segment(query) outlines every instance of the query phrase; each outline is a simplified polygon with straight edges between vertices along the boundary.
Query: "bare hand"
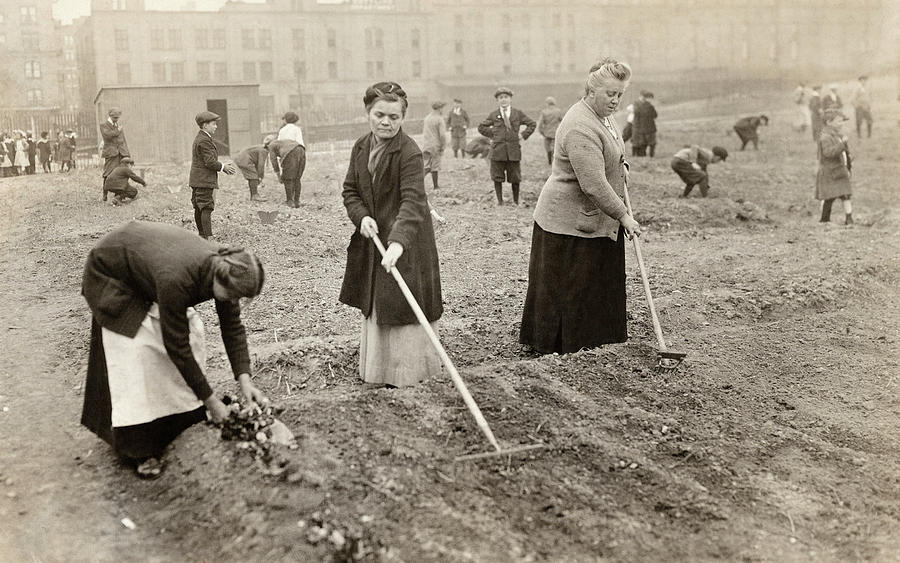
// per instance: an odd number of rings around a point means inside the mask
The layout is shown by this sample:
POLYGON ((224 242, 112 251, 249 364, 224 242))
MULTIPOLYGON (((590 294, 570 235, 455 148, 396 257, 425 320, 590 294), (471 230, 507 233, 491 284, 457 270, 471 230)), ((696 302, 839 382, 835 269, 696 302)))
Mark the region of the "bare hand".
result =
POLYGON ((208 398, 204 402, 208 414, 213 423, 220 423, 227 419, 230 413, 229 408, 220 400, 212 395, 208 398))
POLYGON ((242 394, 245 400, 245 406, 249 406, 254 403, 265 406, 270 402, 261 391, 251 383, 249 374, 244 373, 239 375, 238 380, 242 394))
POLYGON ((626 233, 628 239, 631 240, 635 236, 640 236, 641 232, 641 226, 631 215, 627 214, 620 219, 620 223, 624 229, 626 233))
POLYGON ((696 170, 701 170, 701 166, 700 165, 696 163, 692 163, 692 167, 696 170))
POLYGON ((362 235, 367 238, 372 238, 379 233, 377 222, 373 218, 369 216, 365 216, 361 221, 359 230, 362 235))
POLYGON ((229 175, 231 175, 235 174, 236 170, 235 166, 234 165, 229 163, 230 164, 225 164, 223 167, 223 172, 229 175))
POLYGON ((396 264, 398 260, 403 253, 404 249, 400 243, 395 242, 391 242, 382 260, 381 265, 389 272, 396 264))

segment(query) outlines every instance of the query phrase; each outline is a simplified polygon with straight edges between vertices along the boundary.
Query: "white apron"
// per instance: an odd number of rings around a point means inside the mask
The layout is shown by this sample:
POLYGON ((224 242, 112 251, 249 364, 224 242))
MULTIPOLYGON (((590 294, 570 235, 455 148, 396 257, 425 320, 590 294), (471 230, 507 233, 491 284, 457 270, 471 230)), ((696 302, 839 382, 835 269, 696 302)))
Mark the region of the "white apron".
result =
MULTIPOLYGON (((164 416, 191 411, 202 405, 166 352, 163 342, 158 306, 154 302, 133 339, 103 328, 102 336, 107 368, 112 411, 112 427, 128 426, 150 422, 164 416)), ((205 375, 206 369, 206 353, 204 328, 199 314, 191 307, 186 312, 190 329, 190 345, 196 360, 205 375)))

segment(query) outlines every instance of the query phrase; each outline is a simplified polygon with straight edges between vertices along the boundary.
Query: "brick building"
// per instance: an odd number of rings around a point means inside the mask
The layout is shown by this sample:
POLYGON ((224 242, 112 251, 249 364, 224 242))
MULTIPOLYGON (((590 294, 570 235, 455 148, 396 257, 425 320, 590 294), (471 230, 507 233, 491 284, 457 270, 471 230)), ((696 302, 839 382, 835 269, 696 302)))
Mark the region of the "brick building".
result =
POLYGON ((3 0, 0 4, 0 52, 3 56, 0 66, 0 108, 50 107, 59 105, 61 99, 60 78, 60 64, 61 60, 60 41, 56 23, 52 18, 52 0, 3 0))

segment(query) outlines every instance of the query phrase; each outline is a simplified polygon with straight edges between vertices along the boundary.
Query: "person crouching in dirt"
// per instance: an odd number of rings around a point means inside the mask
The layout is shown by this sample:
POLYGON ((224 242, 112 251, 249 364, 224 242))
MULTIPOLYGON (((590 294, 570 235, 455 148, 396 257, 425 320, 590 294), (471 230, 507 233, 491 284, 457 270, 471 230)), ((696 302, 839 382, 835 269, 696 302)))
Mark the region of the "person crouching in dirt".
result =
POLYGON ((853 224, 851 198, 851 176, 852 162, 850 157, 847 136, 841 131, 843 123, 848 119, 840 110, 828 109, 823 114, 823 127, 819 136, 817 153, 819 164, 816 180, 816 199, 822 200, 820 223, 829 223, 833 201, 838 198, 842 200, 845 216, 845 224, 849 225, 853 224))
POLYGON ((742 142, 740 149, 743 151, 749 142, 753 143, 754 150, 758 150, 758 142, 759 140, 757 130, 760 125, 767 126, 769 122, 769 118, 765 114, 757 116, 745 117, 738 120, 735 124, 733 128, 742 142))
POLYGON ((388 271, 396 266, 435 332, 443 310, 438 255, 424 182, 423 155, 417 144, 402 129, 408 106, 406 93, 398 83, 381 82, 368 87, 363 98, 371 131, 358 139, 353 147, 342 193, 344 206, 355 228, 347 250, 346 267, 339 299, 343 303, 360 310, 363 316, 361 333, 359 367, 360 377, 367 383, 396 387, 412 385, 441 373, 441 361, 396 282, 388 271), (383 259, 371 239, 379 235, 387 246, 383 259))
POLYGON ((726 149, 717 145, 710 149, 702 148, 697 145, 692 145, 676 152, 671 163, 671 167, 685 183, 684 192, 678 197, 687 198, 694 186, 698 186, 702 197, 707 197, 710 186, 707 168, 709 164, 727 160, 728 153, 726 149))
POLYGON ((256 202, 267 202, 266 198, 258 194, 258 190, 262 183, 264 176, 266 164, 269 156, 268 148, 271 142, 275 140, 275 135, 269 135, 264 138, 262 145, 257 145, 249 147, 243 150, 234 157, 233 161, 249 184, 250 200, 256 202))
POLYGON ((478 156, 485 158, 489 157, 491 148, 491 139, 481 136, 474 139, 467 144, 464 152, 472 158, 476 158, 478 156))
POLYGON ((82 293, 92 312, 91 340, 81 423, 111 445, 120 458, 133 465, 140 478, 157 478, 165 468, 161 456, 166 446, 188 427, 208 418, 217 423, 228 417, 229 409, 214 395, 205 376, 206 347, 202 320, 193 306, 214 298, 225 350, 247 404, 268 402, 250 380, 250 358, 238 299, 258 296, 264 284, 264 269, 254 254, 244 249, 221 247, 177 226, 133 220, 104 236, 89 253, 83 275, 82 293))
POLYGON ((105 181, 105 190, 113 195, 111 202, 112 205, 118 205, 129 202, 137 198, 138 193, 138 189, 134 186, 130 184, 129 180, 133 180, 142 186, 146 186, 146 182, 138 175, 133 171, 134 161, 129 157, 125 157, 120 160, 119 165, 110 172, 105 181))
POLYGON ((293 140, 285 139, 281 139, 270 142, 268 149, 273 169, 280 182, 284 184, 286 197, 285 204, 293 208, 299 208, 299 199, 301 191, 301 180, 306 164, 305 147, 293 140))

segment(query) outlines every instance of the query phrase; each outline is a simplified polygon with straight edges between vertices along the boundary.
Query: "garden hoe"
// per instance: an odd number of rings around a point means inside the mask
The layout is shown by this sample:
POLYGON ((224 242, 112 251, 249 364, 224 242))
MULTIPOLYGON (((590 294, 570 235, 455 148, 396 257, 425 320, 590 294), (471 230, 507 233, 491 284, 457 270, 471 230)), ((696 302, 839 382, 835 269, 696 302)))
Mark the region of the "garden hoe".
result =
MULTIPOLYGON (((686 356, 685 352, 668 351, 654 304, 644 263, 638 236, 631 236, 640 271, 647 301, 652 320, 653 328, 658 344, 657 361, 656 368, 657 372, 674 372, 681 364, 686 356)), ((634 216, 631 205, 626 182, 623 186, 626 205, 629 213, 634 216)))
MULTIPOLYGON (((495 451, 455 457, 455 461, 462 461, 507 456, 523 452, 547 447, 547 444, 541 443, 514 447, 505 449, 501 447, 490 428, 482 413, 432 328, 424 313, 396 267, 392 267, 390 272, 394 278, 421 325, 450 375, 452 380, 477 424, 495 451)), ((385 248, 376 234, 372 240, 383 257, 386 252, 385 248)))

